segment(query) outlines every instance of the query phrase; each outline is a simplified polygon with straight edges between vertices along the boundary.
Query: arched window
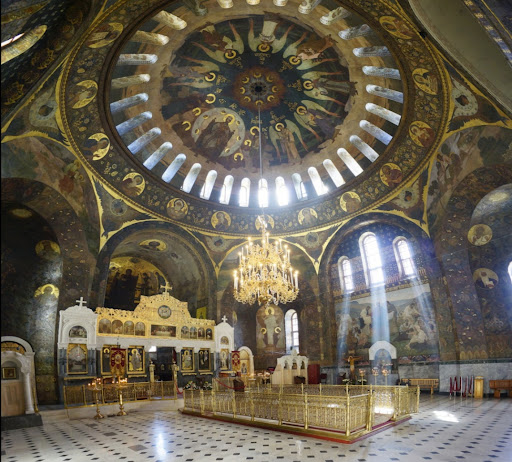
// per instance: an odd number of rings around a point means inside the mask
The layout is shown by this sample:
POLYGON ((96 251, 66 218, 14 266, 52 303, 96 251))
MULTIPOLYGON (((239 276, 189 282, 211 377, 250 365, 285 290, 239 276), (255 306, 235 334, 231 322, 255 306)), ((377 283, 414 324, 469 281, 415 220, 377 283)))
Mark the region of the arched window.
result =
POLYGON ((338 260, 338 267, 340 282, 342 293, 348 293, 354 290, 354 285, 353 280, 352 269, 350 261, 345 255, 338 260))
POLYGON ((294 185, 295 190, 298 200, 304 200, 308 198, 307 193, 303 182, 300 174, 295 172, 292 176, 292 180, 294 185))
POLYGON ((360 247, 365 275, 366 282, 368 286, 379 285, 384 284, 385 281, 378 243, 376 236, 372 233, 364 233, 360 239, 360 247))
POLYGON ((395 239, 393 243, 394 252, 398 267, 399 271, 400 277, 413 277, 416 273, 413 259, 410 250, 410 246, 405 237, 400 236, 395 239))
POLYGON ((277 177, 275 181, 278 204, 279 206, 283 206, 288 205, 289 201, 288 189, 287 188, 283 177, 279 176, 281 177, 277 177))
POLYGON ((326 170, 334 183, 336 187, 339 187, 345 183, 345 182, 342 176, 337 168, 334 164, 330 159, 323 160, 323 164, 326 170))
POLYGON ((298 316, 296 310, 291 309, 286 312, 285 319, 286 345, 287 351, 290 352, 294 349, 299 353, 299 337, 298 320, 298 316))
POLYGON ((210 198, 215 181, 217 177, 217 173, 215 170, 211 170, 208 174, 202 188, 200 193, 200 197, 204 199, 210 199, 210 198))
POLYGON ((196 163, 194 164, 193 164, 184 181, 181 189, 185 192, 189 193, 191 190, 198 176, 201 169, 201 164, 197 163, 196 163))
POLYGON ((185 162, 186 158, 185 154, 181 153, 176 156, 176 157, 172 162, 167 168, 162 176, 162 180, 166 182, 170 182, 182 165, 185 162))
POLYGON ((320 175, 315 167, 309 167, 308 172, 309 175, 316 192, 318 196, 325 194, 327 191, 327 189, 320 176, 320 175))
POLYGON ((241 183, 241 186, 239 196, 239 206, 244 207, 248 207, 249 205, 250 182, 249 178, 244 178, 241 183))
POLYGON ((258 197, 259 207, 268 207, 268 185, 267 180, 263 178, 259 180, 258 189, 258 197))
POLYGON ((232 188, 234 181, 234 177, 231 175, 227 175, 225 178, 224 183, 221 190, 219 202, 223 204, 229 204, 232 188))

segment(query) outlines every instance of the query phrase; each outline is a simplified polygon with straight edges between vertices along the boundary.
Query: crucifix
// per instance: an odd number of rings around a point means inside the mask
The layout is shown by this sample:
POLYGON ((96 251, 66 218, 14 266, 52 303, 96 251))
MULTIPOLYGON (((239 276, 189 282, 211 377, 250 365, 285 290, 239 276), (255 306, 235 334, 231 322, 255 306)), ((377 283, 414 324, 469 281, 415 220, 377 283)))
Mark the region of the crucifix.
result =
POLYGON ((220 319, 224 322, 227 322, 227 317, 225 315, 220 319))
POLYGON ((349 362, 350 366, 350 378, 355 380, 355 367, 354 362, 361 359, 361 357, 349 355, 349 356, 344 359, 349 362))
POLYGON ((164 293, 169 293, 168 290, 169 292, 172 288, 173 287, 169 285, 167 281, 166 280, 165 285, 161 285, 160 288, 163 289, 164 289, 164 293))
POLYGON ((79 300, 76 300, 76 303, 77 301, 79 307, 83 307, 87 305, 86 304, 87 302, 83 299, 82 295, 79 300))

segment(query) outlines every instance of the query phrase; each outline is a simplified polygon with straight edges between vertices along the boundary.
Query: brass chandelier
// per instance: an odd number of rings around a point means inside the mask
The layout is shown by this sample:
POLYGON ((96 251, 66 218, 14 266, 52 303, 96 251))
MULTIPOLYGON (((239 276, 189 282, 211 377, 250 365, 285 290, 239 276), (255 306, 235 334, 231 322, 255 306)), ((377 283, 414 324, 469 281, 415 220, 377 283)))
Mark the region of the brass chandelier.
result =
POLYGON ((299 291, 298 286, 298 271, 294 271, 290 263, 290 250, 287 245, 283 245, 280 239, 270 243, 269 234, 266 230, 266 223, 263 216, 258 216, 262 229, 261 243, 252 243, 251 237, 239 253, 239 269, 234 271, 234 296, 237 301, 247 304, 254 304, 257 300, 260 305, 268 305, 272 302, 276 305, 290 302, 296 299, 299 291))
MULTIPOLYGON (((249 236, 248 242, 239 253, 239 267, 234 272, 234 296, 237 301, 246 304, 252 304, 257 301, 262 306, 267 306, 272 303, 276 305, 290 302, 296 299, 299 291, 298 284, 298 271, 294 271, 290 262, 290 250, 287 245, 283 245, 281 239, 271 242, 267 230, 267 223, 261 202, 262 212, 258 218, 262 231, 261 243, 253 243, 249 236)), ((262 168, 261 121, 260 112, 258 110, 259 130, 260 178, 263 178, 262 168)))

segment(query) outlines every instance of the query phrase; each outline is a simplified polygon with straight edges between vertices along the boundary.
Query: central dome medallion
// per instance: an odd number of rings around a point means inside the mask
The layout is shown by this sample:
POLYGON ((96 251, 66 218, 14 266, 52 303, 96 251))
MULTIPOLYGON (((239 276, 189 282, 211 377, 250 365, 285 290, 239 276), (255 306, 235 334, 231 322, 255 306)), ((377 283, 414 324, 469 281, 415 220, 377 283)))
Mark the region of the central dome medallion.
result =
POLYGON ((341 63, 345 61, 335 50, 330 36, 321 37, 315 32, 280 15, 268 13, 260 16, 255 15, 208 25, 190 34, 183 45, 174 52, 171 61, 162 74, 162 114, 168 129, 180 137, 184 146, 196 154, 227 168, 256 167, 259 162, 258 110, 261 114, 262 145, 264 158, 268 166, 298 163, 308 154, 318 152, 335 138, 347 113, 347 102, 354 93, 354 84, 348 80, 348 68, 341 63))

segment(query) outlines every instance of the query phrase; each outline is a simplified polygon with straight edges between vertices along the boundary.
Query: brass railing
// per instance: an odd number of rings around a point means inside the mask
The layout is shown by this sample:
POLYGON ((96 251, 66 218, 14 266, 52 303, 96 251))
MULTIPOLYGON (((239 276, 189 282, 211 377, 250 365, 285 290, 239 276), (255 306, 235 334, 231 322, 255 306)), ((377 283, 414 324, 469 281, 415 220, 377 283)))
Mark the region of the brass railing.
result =
MULTIPOLYGON (((173 381, 160 381, 156 382, 139 382, 129 383, 123 386, 122 390, 123 402, 132 402, 145 400, 166 399, 177 400, 177 391, 173 381)), ((81 386, 64 386, 64 402, 65 408, 72 408, 96 405, 95 393, 85 385, 81 386)), ((99 404, 103 405, 108 404, 119 404, 119 388, 117 384, 104 384, 100 393, 98 393, 99 404)))
POLYGON ((278 387, 267 386, 259 387, 246 387, 244 392, 234 389, 233 385, 225 379, 212 390, 184 390, 184 410, 203 415, 221 415, 254 421, 272 421, 278 425, 299 425, 306 429, 311 428, 337 431, 349 436, 355 432, 371 430, 374 425, 402 419, 410 414, 418 412, 419 402, 419 388, 403 386, 342 386, 294 385, 278 387))

